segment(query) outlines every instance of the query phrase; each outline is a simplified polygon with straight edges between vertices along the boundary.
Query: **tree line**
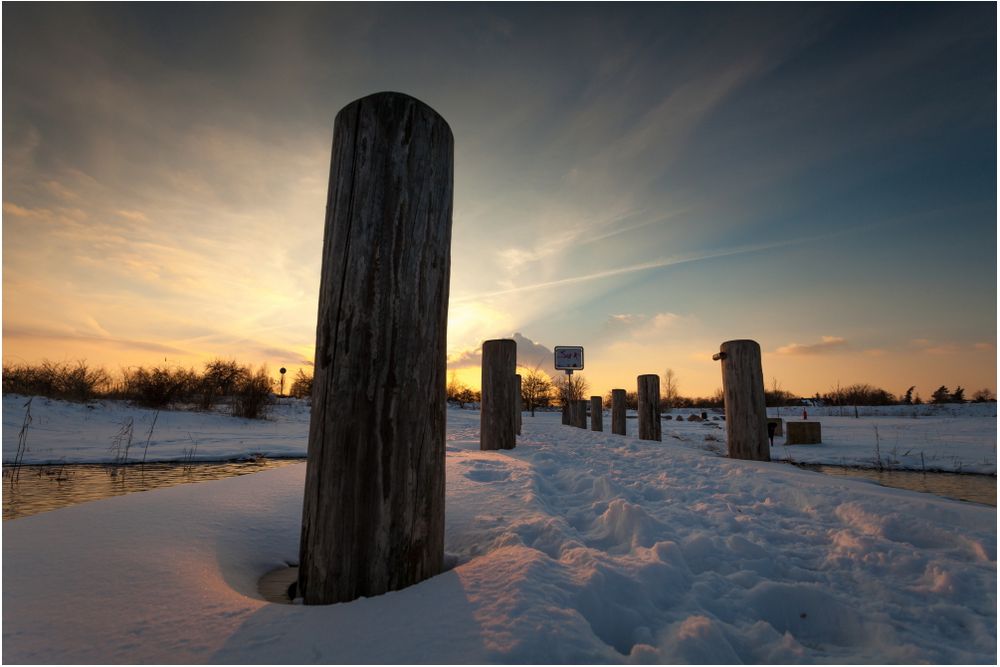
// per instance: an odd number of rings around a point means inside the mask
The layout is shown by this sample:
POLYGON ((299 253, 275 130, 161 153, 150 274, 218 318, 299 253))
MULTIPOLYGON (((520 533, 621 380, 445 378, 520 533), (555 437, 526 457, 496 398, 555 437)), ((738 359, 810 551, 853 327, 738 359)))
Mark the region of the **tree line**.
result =
MULTIPOLYGON (((918 405, 924 403, 914 385, 898 396, 882 388, 865 383, 842 386, 838 385, 827 392, 817 392, 807 399, 783 389, 777 379, 772 379, 771 387, 765 388, 765 402, 768 407, 800 406, 805 402, 834 406, 861 406, 918 405)), ((571 400, 588 399, 589 382, 580 374, 558 376, 554 379, 538 367, 532 368, 520 367, 523 407, 533 413, 535 408, 561 407, 571 400)), ((661 408, 666 411, 677 408, 724 408, 724 395, 721 386, 711 396, 686 396, 681 393, 677 374, 669 367, 661 377, 661 408)), ((996 395, 988 388, 978 390, 967 399, 964 387, 959 386, 953 391, 942 385, 932 393, 930 402, 934 404, 996 401, 996 395)), ((447 386, 447 399, 461 407, 479 402, 482 394, 461 382, 453 371, 447 386)), ((626 408, 637 409, 637 391, 626 391, 626 408)), ((604 407, 611 408, 612 394, 609 390, 603 397, 604 407)))

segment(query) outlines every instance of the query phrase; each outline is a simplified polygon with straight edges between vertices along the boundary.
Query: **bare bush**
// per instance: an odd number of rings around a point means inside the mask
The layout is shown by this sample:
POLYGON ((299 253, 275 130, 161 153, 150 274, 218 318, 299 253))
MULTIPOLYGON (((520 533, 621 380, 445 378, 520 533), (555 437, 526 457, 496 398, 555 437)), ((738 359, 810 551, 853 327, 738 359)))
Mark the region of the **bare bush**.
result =
POLYGON ((144 407, 157 408, 165 408, 180 402, 193 403, 201 384, 200 379, 193 370, 165 367, 154 367, 150 370, 143 367, 123 369, 122 397, 144 407))
POLYGON ((266 417, 269 408, 273 401, 272 390, 273 383, 266 366, 261 366, 257 371, 243 378, 237 382, 233 397, 233 416, 251 419, 262 419, 266 417))
POLYGON ((89 366, 83 361, 79 361, 72 365, 53 362, 46 360, 37 365, 21 364, 3 365, 3 393, 18 394, 77 401, 87 401, 107 393, 110 389, 110 375, 102 368, 89 366))
POLYGON ((311 397, 313 380, 313 375, 307 374, 300 368, 297 372, 289 391, 289 395, 295 398, 306 398, 311 397))

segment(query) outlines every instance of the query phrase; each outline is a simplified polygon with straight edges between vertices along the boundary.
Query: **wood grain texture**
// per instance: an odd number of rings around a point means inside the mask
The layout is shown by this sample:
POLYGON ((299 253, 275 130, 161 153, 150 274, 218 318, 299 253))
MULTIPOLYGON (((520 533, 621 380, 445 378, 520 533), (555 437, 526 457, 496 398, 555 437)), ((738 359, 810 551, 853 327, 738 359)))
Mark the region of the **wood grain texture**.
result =
POLYGON ((638 404, 639 438, 643 440, 650 440, 661 441, 660 396, 660 389, 659 376, 654 374, 645 374, 637 377, 638 404))
POLYGON ((591 431, 603 431, 603 399, 599 396, 591 396, 590 400, 591 422, 591 431))
POLYGON ((587 428, 587 418, 586 414, 588 401, 583 399, 575 399, 571 401, 571 421, 573 426, 578 428, 585 429, 587 428))
POLYGON ((720 351, 725 408, 728 456, 732 458, 763 461, 770 461, 760 345, 754 340, 732 340, 721 344, 720 351))
POLYGON ((612 396, 611 423, 612 433, 618 435, 627 435, 626 416, 626 389, 612 389, 612 396))
POLYGON ((453 188, 453 134, 444 119, 424 103, 401 93, 378 93, 348 104, 336 116, 324 234, 311 415, 300 549, 299 589, 307 604, 330 604, 397 590, 438 574, 443 568, 446 346, 453 188))
POLYGON ((516 418, 515 383, 516 353, 516 342, 510 338, 484 341, 482 351, 481 402, 481 450, 514 449, 516 444, 515 429, 516 418))
POLYGON ((515 376, 515 430, 516 435, 521 435, 523 406, 522 397, 522 379, 519 374, 515 376))

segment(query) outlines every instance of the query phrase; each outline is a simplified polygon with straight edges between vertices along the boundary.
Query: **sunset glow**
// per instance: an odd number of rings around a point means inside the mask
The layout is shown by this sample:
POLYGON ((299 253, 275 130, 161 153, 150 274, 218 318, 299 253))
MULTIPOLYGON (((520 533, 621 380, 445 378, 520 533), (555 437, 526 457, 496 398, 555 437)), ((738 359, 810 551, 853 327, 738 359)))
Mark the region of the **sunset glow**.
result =
MULTIPOLYGON (((450 122, 455 138, 455 190, 448 364, 467 385, 479 386, 476 350, 484 339, 520 336, 542 347, 583 345, 592 394, 634 385, 636 374, 675 370, 683 395, 711 395, 722 382, 712 355, 725 339, 752 338, 761 342, 765 379, 802 396, 864 381, 898 394, 913 384, 925 399, 938 385, 996 389, 995 6, 861 6, 649 5, 636 6, 239 5, 179 6, 23 4, 4 7, 3 362, 86 361, 113 370, 126 365, 199 365, 215 356, 295 371, 312 363, 333 117, 348 102, 378 90, 399 90, 425 101, 450 122)), ((525 365, 538 364, 540 349, 526 349, 525 365)))

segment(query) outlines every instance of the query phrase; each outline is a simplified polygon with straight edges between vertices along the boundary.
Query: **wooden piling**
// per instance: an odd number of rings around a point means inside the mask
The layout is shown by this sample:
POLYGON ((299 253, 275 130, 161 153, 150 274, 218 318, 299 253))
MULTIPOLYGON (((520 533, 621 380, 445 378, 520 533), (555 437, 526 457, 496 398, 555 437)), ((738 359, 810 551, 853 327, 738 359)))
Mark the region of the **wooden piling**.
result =
POLYGON ((637 377, 638 404, 639 438, 643 440, 650 440, 661 441, 660 399, 659 376, 655 374, 645 374, 637 377))
POLYGON ((513 449, 516 443, 515 439, 516 411, 515 391, 516 343, 513 339, 496 339, 483 342, 482 351, 481 416, 481 450, 513 449))
POLYGON ((622 435, 627 435, 626 416, 626 389, 612 389, 611 429, 613 434, 622 435))
POLYGON ((301 532, 298 589, 306 604, 331 604, 400 589, 435 575, 443 569, 445 478, 446 342, 452 218, 453 138, 447 122, 427 105, 407 95, 386 92, 364 97, 343 108, 336 116, 324 233, 312 400, 301 532))
POLYGON ((752 340, 733 340, 722 343, 717 358, 721 361, 726 421, 728 456, 732 458, 765 461, 770 461, 760 344, 752 340))
POLYGON ((591 396, 590 400, 591 414, 591 431, 603 431, 603 400, 601 396, 591 396))
POLYGON ((575 399, 571 401, 571 413, 572 425, 578 428, 585 429, 587 428, 587 416, 586 414, 588 401, 583 399, 575 399))
POLYGON ((522 392, 521 394, 522 378, 518 373, 515 377, 514 399, 515 401, 515 431, 516 435, 521 435, 523 406, 522 405, 522 392))

